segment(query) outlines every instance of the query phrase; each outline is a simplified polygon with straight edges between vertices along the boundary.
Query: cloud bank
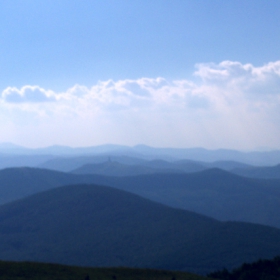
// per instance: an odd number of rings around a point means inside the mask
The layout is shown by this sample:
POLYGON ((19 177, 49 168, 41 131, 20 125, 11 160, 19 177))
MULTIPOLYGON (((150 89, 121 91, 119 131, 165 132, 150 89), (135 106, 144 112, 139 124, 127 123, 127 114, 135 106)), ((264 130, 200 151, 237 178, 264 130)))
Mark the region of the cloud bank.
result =
MULTIPOLYGON (((0 98, 1 114, 1 125, 5 128, 7 136, 28 145, 34 145, 65 144, 77 146, 107 143, 133 144, 144 143, 156 146, 190 147, 199 146, 210 148, 227 148, 248 149, 260 146, 266 146, 280 148, 280 61, 272 62, 259 67, 232 61, 224 61, 218 64, 197 64, 192 79, 170 80, 161 77, 157 78, 148 78, 102 81, 91 87, 76 85, 62 92, 58 92, 32 85, 26 85, 21 88, 9 87, 3 90, 0 98), (35 131, 39 132, 31 138, 35 131)), ((2 141, 10 140, 3 137, 2 141)))
POLYGON ((55 95, 55 93, 51 91, 48 91, 38 86, 34 86, 26 85, 19 89, 15 87, 9 87, 5 89, 2 93, 2 99, 9 103, 30 103, 28 102, 34 103, 32 102, 37 103, 49 101, 54 101, 55 95))

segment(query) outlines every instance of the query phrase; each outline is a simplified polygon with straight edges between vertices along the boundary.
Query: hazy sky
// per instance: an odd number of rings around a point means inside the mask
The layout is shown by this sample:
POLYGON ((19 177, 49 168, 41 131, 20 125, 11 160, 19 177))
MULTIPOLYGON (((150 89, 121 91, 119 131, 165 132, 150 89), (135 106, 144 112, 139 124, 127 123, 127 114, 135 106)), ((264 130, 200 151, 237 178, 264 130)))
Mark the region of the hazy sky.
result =
POLYGON ((67 0, 22 0, 0 1, 0 142, 10 142, 29 147, 41 147, 55 144, 75 146, 88 146, 108 143, 132 145, 141 144, 164 147, 190 147, 252 149, 259 147, 280 148, 280 0, 151 0, 85 0, 81 1, 67 0))

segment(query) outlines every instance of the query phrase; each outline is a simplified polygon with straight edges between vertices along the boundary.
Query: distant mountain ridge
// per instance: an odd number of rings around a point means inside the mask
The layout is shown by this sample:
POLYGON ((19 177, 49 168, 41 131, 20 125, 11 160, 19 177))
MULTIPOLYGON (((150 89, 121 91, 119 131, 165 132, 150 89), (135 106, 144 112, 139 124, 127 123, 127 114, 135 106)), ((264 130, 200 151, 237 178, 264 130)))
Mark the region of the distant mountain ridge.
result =
POLYGON ((173 164, 169 164, 165 167, 160 168, 156 167, 151 167, 147 164, 139 165, 132 165, 124 164, 117 162, 107 161, 107 162, 92 164, 86 164, 72 171, 71 173, 78 174, 95 174, 109 176, 131 176, 147 174, 162 173, 181 173, 185 171, 178 169, 172 169, 172 167, 167 168, 173 164))
POLYGON ((132 147, 128 146, 111 144, 88 147, 81 147, 75 148, 64 146, 54 146, 43 148, 32 149, 5 143, 0 146, 0 153, 23 155, 42 155, 65 156, 106 155, 123 155, 141 158, 150 160, 155 159, 174 160, 185 159, 208 162, 228 160, 229 161, 236 161, 248 164, 257 165, 275 165, 280 163, 280 150, 262 152, 258 151, 252 152, 243 152, 234 150, 226 149, 209 150, 202 148, 156 148, 143 145, 137 145, 132 147))
POLYGON ((53 156, 49 155, 12 155, 0 154, 0 169, 15 167, 37 167, 40 165, 53 159, 53 156))
POLYGON ((256 178, 276 179, 280 179, 280 164, 279 164, 275 166, 257 167, 253 167, 241 168, 235 168, 232 170, 231 171, 236 174, 247 177, 256 178))
MULTIPOLYGON (((110 176, 129 176, 149 174, 160 173, 188 173, 197 172, 212 168, 220 168, 224 170, 232 170, 230 169, 242 170, 249 167, 253 167, 248 165, 237 162, 231 161, 221 161, 208 163, 204 162, 198 162, 190 160, 182 160, 171 162, 166 161, 162 160, 140 161, 131 160, 130 164, 113 161, 109 158, 108 160, 100 163, 88 163, 81 166, 71 171, 71 173, 78 174, 94 174, 110 176)), ((118 159, 125 161, 124 159, 120 158, 118 159)), ((56 162, 54 160, 50 162, 56 162)), ((45 163, 43 166, 47 166, 45 163)))

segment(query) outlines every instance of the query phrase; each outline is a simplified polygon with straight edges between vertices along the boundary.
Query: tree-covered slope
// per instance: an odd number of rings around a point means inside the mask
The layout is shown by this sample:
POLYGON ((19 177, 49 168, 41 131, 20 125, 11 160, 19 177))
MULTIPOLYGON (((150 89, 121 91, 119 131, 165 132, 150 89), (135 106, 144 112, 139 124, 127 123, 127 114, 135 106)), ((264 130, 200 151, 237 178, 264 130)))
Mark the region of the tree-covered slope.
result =
POLYGON ((262 258, 271 258, 280 253, 280 229, 251 224, 232 222, 220 222, 191 212, 167 207, 126 192, 107 187, 88 185, 73 185, 58 188, 7 204, 0 207, 0 259, 7 260, 24 260, 46 262, 85 266, 120 266, 139 267, 187 271, 205 273, 225 267, 230 269, 245 262, 249 262, 262 258))
POLYGON ((203 280, 210 279, 205 277, 183 272, 167 271, 147 269, 116 268, 95 268, 71 266, 52 264, 29 262, 14 262, 0 261, 0 279, 3 280, 72 280, 112 280, 116 279, 121 280, 203 280))
POLYGON ((23 167, 19 168, 9 168, 0 170, 0 204, 4 204, 8 202, 28 196, 38 192, 46 190, 63 185, 74 183, 83 182, 83 178, 78 177, 70 174, 44 169, 23 167))
POLYGON ((250 263, 246 263, 230 272, 226 269, 210 273, 209 272, 209 276, 215 279, 228 280, 253 280, 251 279, 258 280, 273 280, 280 279, 280 257, 278 256, 271 260, 259 260, 256 262, 250 263))
POLYGON ((107 185, 135 193, 142 196, 165 204, 170 206, 193 211, 225 221, 230 220, 250 222, 258 223, 273 226, 280 228, 280 180, 271 180, 246 178, 218 169, 210 169, 199 172, 187 174, 160 174, 142 175, 130 177, 114 178, 95 176, 94 183, 107 185))
POLYGON ((230 220, 250 222, 273 226, 280 228, 280 180, 270 180, 246 178, 217 169, 213 169, 189 174, 175 174, 167 173, 143 175, 123 177, 113 177, 94 175, 78 175, 47 170, 30 168, 12 168, 8 169, 0 170, 0 202, 2 204, 40 192, 45 190, 64 185, 82 183, 91 183, 105 185, 128 191, 167 205, 178 208, 189 210, 209 216, 223 221, 230 220))

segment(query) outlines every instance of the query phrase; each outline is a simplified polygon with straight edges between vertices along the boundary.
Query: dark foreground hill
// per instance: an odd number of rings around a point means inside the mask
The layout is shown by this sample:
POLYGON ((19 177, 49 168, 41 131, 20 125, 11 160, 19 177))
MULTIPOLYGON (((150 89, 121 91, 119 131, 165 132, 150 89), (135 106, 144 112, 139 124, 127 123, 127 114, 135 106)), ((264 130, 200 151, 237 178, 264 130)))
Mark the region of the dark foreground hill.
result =
POLYGON ((250 222, 273 226, 280 228, 280 180, 270 180, 246 178, 217 169, 207 170, 190 174, 156 174, 122 177, 114 177, 90 175, 78 175, 47 170, 30 168, 14 168, 8 169, 0 170, 0 203, 4 204, 8 202, 63 185, 83 183, 91 183, 110 186, 137 194, 155 201, 174 207, 192 211, 225 221, 230 220, 250 222))
POLYGON ((107 187, 88 185, 77 185, 57 188, 52 190, 34 195, 25 199, 4 205, 0 207, 0 259, 20 261, 24 260, 57 263, 82 266, 118 266, 188 271, 202 273, 224 268, 230 269, 238 266, 245 262, 251 262, 261 258, 272 258, 280 253, 280 230, 274 228, 252 224, 233 222, 219 222, 213 219, 191 212, 167 207, 126 192, 107 187))
POLYGON ((251 279, 258 280, 273 280, 280 279, 280 258, 279 256, 271 260, 258 260, 257 262, 249 263, 244 263, 241 267, 237 268, 230 272, 224 268, 223 270, 214 272, 209 274, 209 276, 215 279, 226 280, 253 280, 251 279))
POLYGON ((164 204, 174 207, 189 210, 224 221, 230 220, 237 221, 252 222, 276 227, 280 228, 280 180, 271 180, 246 178, 218 169, 210 169, 199 172, 186 174, 159 174, 143 175, 119 178, 98 176, 92 177, 94 183, 99 184, 107 185, 131 192, 164 204))
POLYGON ((116 279, 121 280, 190 280, 203 280, 210 279, 205 277, 183 272, 163 271, 159 270, 143 269, 119 268, 94 268, 70 266, 51 264, 28 262, 10 262, 0 261, 0 280, 39 280, 96 280, 94 279, 103 280, 112 280, 116 279))

